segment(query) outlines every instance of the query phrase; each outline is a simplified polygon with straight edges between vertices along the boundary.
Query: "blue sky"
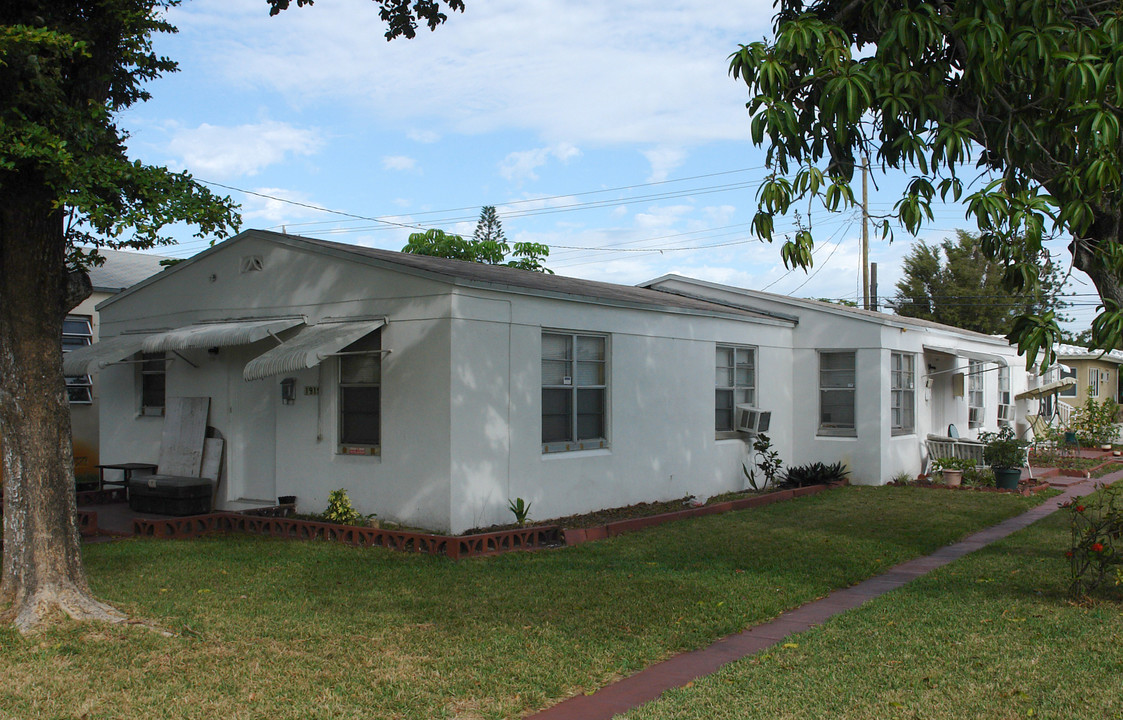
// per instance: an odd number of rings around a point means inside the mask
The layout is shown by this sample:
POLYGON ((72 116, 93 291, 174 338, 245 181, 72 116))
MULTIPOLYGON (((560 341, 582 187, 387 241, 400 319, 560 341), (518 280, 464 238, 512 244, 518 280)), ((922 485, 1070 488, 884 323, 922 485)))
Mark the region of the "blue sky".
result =
MULTIPOLYGON (((168 15, 180 33, 157 39, 157 51, 178 61, 181 71, 150 84, 153 99, 124 113, 120 125, 131 133, 130 152, 139 159, 189 171, 243 204, 244 227, 271 229, 398 251, 420 226, 471 235, 482 205, 497 205, 508 240, 542 242, 552 247, 547 265, 561 274, 632 285, 670 272, 802 297, 857 298, 859 220, 851 213, 832 215, 814 209, 809 216, 817 239, 816 266, 810 273, 784 270, 777 247, 757 242, 749 231, 765 158, 748 140, 747 89, 727 75, 729 53, 771 33, 772 0, 562 1, 467 0, 467 10, 433 32, 422 29, 416 39, 385 42, 375 3, 364 0, 325 0, 269 18, 265 0, 189 0, 168 15)), ((878 263, 880 295, 890 297, 912 239, 901 230, 895 243, 873 242, 869 259, 878 263)), ((920 237, 933 242, 968 227, 960 207, 944 207, 920 237)), ((1082 305, 1071 312, 1082 327, 1093 317, 1092 287, 1082 276, 1069 283, 1082 305)), ((873 212, 890 208, 901 178, 874 176, 873 212)), ((184 232, 180 245, 159 252, 185 258, 207 246, 184 232)), ((1067 265, 1068 256, 1059 242, 1054 255, 1067 265)))

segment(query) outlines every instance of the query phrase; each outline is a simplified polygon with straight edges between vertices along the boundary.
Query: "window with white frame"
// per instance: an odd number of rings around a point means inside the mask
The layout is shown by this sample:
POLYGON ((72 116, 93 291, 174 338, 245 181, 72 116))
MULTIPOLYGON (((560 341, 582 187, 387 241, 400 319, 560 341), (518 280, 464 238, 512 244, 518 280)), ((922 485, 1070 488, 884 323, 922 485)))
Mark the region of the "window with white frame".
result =
MULTIPOLYGON (((91 317, 83 315, 67 315, 63 322, 62 349, 64 353, 78 348, 87 346, 92 343, 92 332, 91 317)), ((92 378, 88 375, 66 376, 67 393, 70 404, 92 404, 92 378)))
POLYGON ((1100 372, 1098 368, 1088 368, 1088 397, 1098 397, 1100 393, 1100 372))
POLYGON ((830 435, 856 435, 855 415, 856 385, 856 351, 820 351, 819 356, 820 402, 820 420, 819 433, 830 435))
MULTIPOLYGON (((1060 380, 1069 379, 1077 380, 1077 370, 1068 366, 1060 365, 1059 368, 1060 380)), ((1058 395, 1064 397, 1077 397, 1077 388, 1075 384, 1059 391, 1058 395)))
POLYGON ((969 418, 968 427, 977 428, 982 426, 985 416, 985 401, 984 366, 983 361, 970 360, 968 367, 968 402, 969 418))
POLYGON ((998 387, 998 419, 999 425, 1007 426, 1011 424, 1013 420, 1013 408, 1010 383, 1011 381, 1010 368, 1007 366, 1000 365, 998 369, 997 379, 998 387))
POLYGON ((891 357, 891 421, 893 434, 907 434, 915 431, 915 356, 911 354, 892 352, 891 357))
POLYGON ((756 381, 755 364, 756 348, 717 345, 716 349, 715 368, 715 430, 719 433, 731 433, 735 431, 734 418, 736 405, 741 404, 755 405, 755 387, 756 381))
POLYGON ((606 447, 607 369, 607 340, 606 336, 556 332, 543 332, 541 369, 542 387, 542 440, 544 452, 601 448, 606 447))
POLYGON ((140 354, 139 373, 140 397, 140 415, 162 416, 164 412, 166 399, 166 357, 164 352, 140 354))
POLYGON ((339 440, 340 452, 345 454, 380 455, 381 332, 374 332, 345 347, 339 355, 339 440))

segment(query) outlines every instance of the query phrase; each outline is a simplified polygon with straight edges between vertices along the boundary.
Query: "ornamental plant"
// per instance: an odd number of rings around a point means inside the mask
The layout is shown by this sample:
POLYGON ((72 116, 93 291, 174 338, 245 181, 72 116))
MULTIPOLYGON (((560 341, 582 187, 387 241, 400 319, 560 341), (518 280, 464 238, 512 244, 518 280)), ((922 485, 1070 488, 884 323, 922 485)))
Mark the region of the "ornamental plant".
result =
POLYGON ((983 432, 979 434, 979 440, 985 443, 984 454, 984 460, 990 467, 1005 468, 1020 468, 1025 460, 1025 451, 1029 443, 1016 437, 1013 430, 1010 426, 1004 426, 997 432, 983 432))
POLYGON ((956 470, 965 471, 976 467, 976 462, 972 459, 968 458, 942 457, 933 461, 932 468, 935 470, 956 470))
POLYGON ((340 524, 356 524, 363 516, 353 506, 346 491, 342 488, 329 492, 329 503, 323 517, 329 522, 340 524))
POLYGON ((1116 423, 1118 412, 1118 404, 1110 398, 1105 398, 1104 402, 1098 402, 1095 398, 1089 397, 1083 406, 1079 408, 1074 412, 1070 422, 1070 430, 1076 434, 1082 445, 1099 445, 1112 443, 1118 438, 1119 429, 1116 423))
POLYGON ((778 480, 783 464, 778 452, 772 449, 770 439, 767 434, 761 433, 755 438, 752 447, 753 468, 743 462, 742 466, 743 472, 751 488, 755 491, 760 491, 770 486, 774 487, 778 484, 778 480), (763 477, 763 482, 758 483, 757 471, 758 469, 763 477))
POLYGON ((1106 486, 1098 483, 1098 493, 1063 504, 1070 514, 1071 546, 1065 553, 1070 563, 1070 582, 1069 591, 1072 599, 1083 599, 1109 581, 1117 586, 1123 585, 1123 500, 1123 485, 1106 486))

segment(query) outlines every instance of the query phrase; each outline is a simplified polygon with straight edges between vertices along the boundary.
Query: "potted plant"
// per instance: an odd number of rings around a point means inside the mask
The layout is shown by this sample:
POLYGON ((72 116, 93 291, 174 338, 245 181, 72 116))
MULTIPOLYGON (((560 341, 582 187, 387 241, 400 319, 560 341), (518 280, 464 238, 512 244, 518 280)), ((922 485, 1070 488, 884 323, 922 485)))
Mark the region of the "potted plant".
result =
POLYGON ((1025 453, 1029 443, 1016 437, 1010 426, 1004 426, 997 432, 984 432, 979 434, 979 440, 985 444, 983 456, 985 461, 994 471, 996 487, 1006 489, 1016 489, 1021 475, 1021 469, 1025 460, 1025 453))
POLYGON ((946 485, 950 487, 956 487, 961 485, 964 471, 975 467, 975 462, 967 458, 945 457, 937 458, 933 463, 933 469, 940 471, 942 477, 946 485))

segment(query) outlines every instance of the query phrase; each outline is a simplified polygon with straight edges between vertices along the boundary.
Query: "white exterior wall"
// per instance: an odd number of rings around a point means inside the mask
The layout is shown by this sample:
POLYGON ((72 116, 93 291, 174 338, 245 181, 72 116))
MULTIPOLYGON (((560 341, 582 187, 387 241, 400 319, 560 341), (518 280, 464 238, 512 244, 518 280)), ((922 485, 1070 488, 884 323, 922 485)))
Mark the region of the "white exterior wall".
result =
MULTIPOLYGON (((856 484, 883 484, 902 472, 915 476, 923 469, 924 441, 929 433, 946 435, 948 423, 956 424, 962 437, 976 437, 979 430, 997 430, 998 389, 996 364, 988 361, 984 375, 985 413, 982 429, 969 429, 966 389, 962 397, 952 397, 952 378, 956 372, 967 373, 968 357, 925 351, 925 345, 1004 357, 1011 371, 1011 398, 1028 387, 1029 377, 1016 350, 1000 338, 987 338, 949 328, 911 326, 893 315, 869 316, 842 308, 825 307, 675 277, 656 280, 650 287, 798 318, 792 341, 792 396, 794 424, 781 457, 787 467, 819 461, 826 463, 842 462, 850 468, 850 481, 856 484), (855 436, 841 437, 819 434, 819 350, 854 350, 856 354, 855 436), (911 353, 915 359, 915 432, 893 435, 891 424, 891 356, 893 352, 911 353), (925 382, 929 362, 936 366, 929 389, 925 382)), ((1025 413, 1023 402, 1016 404, 1019 420, 1025 413)), ((774 422, 772 435, 777 440, 780 432, 774 422)))
MULTIPOLYGON (((300 510, 323 511, 330 491, 343 487, 359 510, 410 525, 447 529, 450 503, 449 399, 450 311, 446 285, 286 248, 249 237, 163 277, 152 292, 142 288, 102 308, 104 326, 111 336, 127 330, 165 329, 229 317, 306 315, 312 323, 325 317, 384 316, 391 320, 382 330, 383 348, 392 351, 382 359, 382 456, 353 456, 338 454, 338 363, 333 359, 291 375, 297 381, 294 405, 280 403, 280 376, 246 383, 241 374, 247 362, 276 344, 271 340, 220 349, 216 356, 200 348, 179 352, 199 368, 176 357, 169 365, 166 396, 210 396, 209 424, 227 438, 223 477, 219 493, 220 506, 239 508, 239 500, 275 502, 279 495, 297 495, 300 510), (263 271, 239 274, 238 259, 247 254, 262 254, 263 271)), ((102 370, 106 398, 101 437, 105 460, 157 462, 163 418, 139 416, 137 365, 118 365, 102 370)))
MULTIPOLYGON (((453 330, 452 447, 452 528, 455 532, 513 520, 506 503, 520 497, 532 503, 531 517, 543 519, 604 508, 694 495, 702 498, 746 487, 741 467, 748 445, 741 439, 717 439, 714 427, 714 373, 716 344, 744 345, 757 347, 757 394, 759 406, 773 410, 772 428, 791 425, 787 324, 767 324, 668 312, 611 307, 578 301, 563 301, 525 295, 457 291, 454 303, 458 317, 453 330), (543 453, 541 438, 541 336, 544 329, 607 335, 608 377, 606 422, 608 445, 605 449, 543 453)), ((780 433, 776 445, 787 452, 786 433, 780 433)))
MULTIPOLYGON (((773 428, 791 427, 790 324, 615 307, 579 300, 461 287, 246 238, 163 275, 151 292, 143 286, 102 308, 107 337, 125 331, 168 329, 207 320, 305 314, 311 323, 325 317, 385 316, 382 371, 381 457, 338 454, 338 364, 333 358, 296 374, 295 403, 280 403, 280 376, 246 384, 240 376, 245 363, 274 345, 271 339, 248 346, 186 350, 168 365, 168 396, 206 396, 212 399, 209 423, 228 440, 219 505, 238 508, 241 501, 270 501, 281 495, 297 495, 300 510, 322 511, 331 490, 345 488, 358 510, 405 524, 452 532, 511 521, 506 501, 520 496, 533 503, 532 517, 547 518, 606 507, 695 495, 701 497, 745 487, 741 466, 748 446, 741 439, 717 440, 714 428, 714 372, 716 343, 757 347, 757 404, 773 411, 773 428), (608 336, 608 447, 602 450, 543 454, 541 439, 541 335, 543 328, 601 334, 608 336), (262 255, 262 272, 240 274, 238 260, 253 253, 262 255)), ((105 407, 102 440, 108 462, 157 461, 163 419, 138 416, 138 368, 134 364, 109 367, 101 374, 111 400, 105 407)), ((777 432, 776 446, 790 453, 789 432, 777 432)))

